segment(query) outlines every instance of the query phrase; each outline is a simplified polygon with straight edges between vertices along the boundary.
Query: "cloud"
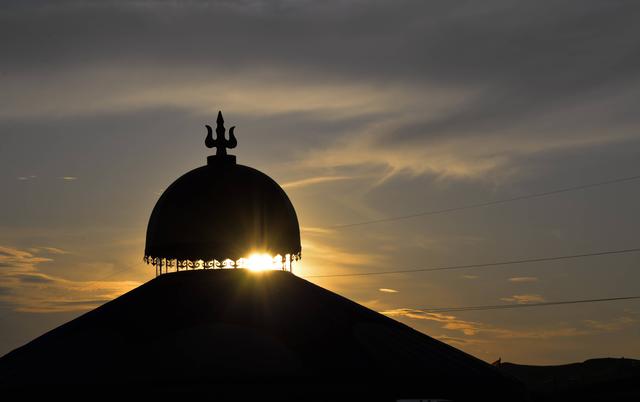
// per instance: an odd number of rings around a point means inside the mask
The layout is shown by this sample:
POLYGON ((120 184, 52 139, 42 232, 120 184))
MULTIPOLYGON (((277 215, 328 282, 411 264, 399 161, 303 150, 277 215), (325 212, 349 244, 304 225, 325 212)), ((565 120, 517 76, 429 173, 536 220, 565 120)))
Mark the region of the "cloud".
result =
POLYGON ((451 345, 458 347, 467 347, 471 345, 486 345, 491 343, 491 341, 487 339, 481 339, 477 337, 465 337, 467 338, 460 337, 456 337, 442 334, 442 335, 431 336, 436 339, 451 345))
POLYGON ((579 9, 567 4, 554 5, 553 12, 536 2, 514 9, 507 0, 492 0, 481 3, 455 3, 409 2, 400 7, 392 3, 332 2, 320 4, 313 2, 191 2, 187 5, 164 2, 131 4, 119 1, 84 4, 63 1, 54 8, 42 3, 28 7, 12 3, 0 19, 0 47, 21 56, 4 59, 1 81, 6 101, 0 101, 1 117, 8 120, 68 116, 82 116, 170 108, 197 114, 214 114, 219 104, 257 118, 304 115, 308 123, 294 128, 302 132, 317 121, 338 122, 346 118, 359 121, 357 126, 336 127, 314 136, 320 147, 291 146, 292 135, 280 141, 280 148, 298 156, 297 165, 309 168, 336 168, 332 175, 323 174, 287 184, 292 188, 344 176, 340 169, 357 166, 375 169, 382 181, 399 174, 422 175, 461 179, 507 178, 520 173, 518 162, 528 156, 629 140, 635 135, 638 118, 634 112, 640 83, 639 26, 633 18, 640 6, 631 2, 605 5, 597 1, 584 1, 579 9), (224 48, 224 57, 210 50, 224 48), (58 21, 66 22, 61 32, 58 21))
POLYGON ((582 132, 578 135, 569 133, 560 134, 554 131, 554 138, 534 134, 530 129, 513 129, 483 133, 469 138, 463 133, 454 133, 442 137, 426 132, 410 141, 401 139, 391 133, 398 128, 393 122, 378 121, 372 123, 370 127, 344 140, 339 140, 322 150, 310 153, 302 158, 301 165, 310 168, 324 167, 337 169, 341 167, 364 166, 377 167, 383 176, 376 184, 380 184, 397 175, 401 174, 416 176, 428 174, 443 179, 460 179, 475 180, 484 179, 490 176, 500 180, 509 179, 518 172, 517 161, 537 154, 572 150, 599 146, 607 143, 620 142, 634 138, 632 131, 617 131, 613 136, 602 136, 600 131, 594 130, 582 132), (384 138, 395 138, 393 143, 383 144, 379 141, 384 138))
POLYGON ((543 302, 546 300, 540 295, 534 294, 525 294, 521 295, 515 295, 508 297, 501 298, 500 300, 511 302, 516 302, 520 304, 543 302))
POLYGON ((287 189, 303 187, 318 184, 336 181, 339 181, 352 179, 352 177, 344 176, 317 176, 284 183, 280 187, 287 189))
POLYGON ((571 326, 560 326, 556 328, 538 328, 523 330, 518 330, 502 328, 488 328, 486 332, 498 339, 545 339, 562 338, 566 337, 570 338, 574 337, 592 335, 597 332, 586 329, 582 329, 571 326))
POLYGON ((39 247, 43 250, 52 254, 69 254, 69 252, 55 247, 39 247))
MULTIPOLYGON (((78 311, 85 311, 96 307, 119 296, 123 293, 139 285, 136 281, 75 281, 47 274, 40 271, 39 264, 54 261, 50 258, 40 257, 31 252, 0 245, 0 302, 11 307, 16 311, 40 313, 78 311)), ((60 254, 58 249, 47 247, 49 253, 60 254)))
MULTIPOLYGON (((17 180, 22 181, 29 181, 33 180, 37 178, 37 176, 33 175, 29 176, 20 176, 16 178, 17 180)), ((73 181, 78 179, 77 177, 73 176, 62 176, 57 178, 66 181, 73 181)))
POLYGON ((585 320, 584 322, 588 327, 598 331, 607 332, 613 332, 620 331, 637 324, 639 320, 633 316, 623 316, 614 318, 608 321, 590 320, 585 320))
POLYGON ((518 283, 524 283, 537 282, 539 278, 535 277, 513 277, 508 279, 509 282, 518 283))
POLYGON ((69 252, 65 250, 59 248, 46 246, 41 246, 37 247, 29 248, 29 252, 36 253, 43 252, 56 255, 62 255, 69 254, 69 252))
POLYGON ((370 266, 375 263, 383 261, 387 256, 372 253, 360 253, 347 250, 324 242, 314 241, 309 241, 308 239, 304 241, 303 248, 305 259, 320 262, 326 265, 340 267, 342 270, 348 266, 370 266))
POLYGON ((398 291, 394 289, 386 288, 380 288, 378 289, 380 292, 387 293, 398 293, 398 291))
POLYGON ((23 283, 49 284, 56 283, 54 279, 46 275, 40 273, 30 272, 26 272, 22 273, 18 272, 12 275, 12 279, 17 279, 18 282, 23 283))
POLYGON ((446 329, 463 332, 466 335, 474 335, 479 331, 482 326, 479 322, 467 321, 459 319, 455 316, 449 314, 425 312, 420 310, 404 308, 382 311, 380 313, 391 317, 402 316, 409 318, 423 320, 434 321, 443 324, 442 327, 446 329))
POLYGON ((12 247, 0 246, 0 262, 6 267, 13 267, 19 270, 27 270, 32 268, 36 264, 52 261, 52 259, 44 257, 39 257, 30 252, 13 248, 12 247))
MULTIPOLYGON (((531 2, 515 7, 507 0, 476 2, 332 2, 251 1, 237 2, 59 1, 54 7, 46 2, 8 2, 0 15, 0 42, 4 55, 0 75, 0 129, 10 140, 2 147, 5 173, 10 180, 5 211, 6 234, 31 224, 60 227, 60 235, 71 239, 76 226, 86 230, 129 227, 158 188, 199 154, 197 129, 221 107, 239 127, 242 153, 259 166, 282 164, 281 177, 289 188, 307 190, 316 184, 332 202, 303 197, 306 191, 295 191, 297 206, 307 206, 301 219, 319 225, 387 217, 381 210, 420 210, 527 193, 531 189, 578 184, 586 177, 607 176, 630 166, 621 158, 610 164, 616 148, 635 149, 624 142, 637 135, 640 117, 637 112, 640 90, 640 25, 636 23, 640 3, 585 0, 579 4, 531 2), (39 196, 29 184, 46 184, 40 178, 31 183, 29 174, 50 171, 50 179, 83 171, 77 167, 88 163, 86 176, 101 180, 78 179, 91 188, 80 194, 66 192, 65 198, 39 196), (397 182, 372 191, 364 180, 344 181, 339 177, 372 177, 374 186, 392 178, 397 182), (490 185, 529 174, 536 177, 511 188, 490 185), (107 193, 118 200, 100 208, 91 207, 91 199, 108 199, 107 193), (22 166, 10 162, 25 149, 33 157, 22 166), (133 188, 133 192, 108 193, 112 186, 133 188)), ((316 264, 314 273, 349 273, 367 271, 405 261, 456 257, 461 249, 475 255, 490 255, 492 246, 502 244, 501 250, 516 249, 502 231, 492 231, 484 247, 459 245, 448 233, 483 231, 482 216, 497 224, 523 225, 487 213, 454 221, 408 222, 379 229, 395 239, 385 244, 373 244, 370 229, 361 236, 315 227, 304 227, 304 264, 316 264), (421 231, 433 227, 431 235, 412 244, 412 232, 421 231)), ((15 301, 32 307, 37 285, 63 289, 74 287, 37 258, 69 259, 43 250, 30 251, 31 271, 19 271, 2 294, 19 295, 22 285, 30 299, 15 301)), ((366 300, 382 286, 398 286, 383 282, 377 277, 345 278, 343 289, 366 300)), ((106 299, 94 291, 76 291, 68 304, 106 299)), ((104 237, 96 238, 95 255, 116 253, 115 244, 105 250, 104 237)), ((574 328, 540 328, 565 333, 595 329, 584 322, 574 328)), ((1 269, 17 270, 15 262, 0 260, 1 269)), ((97 274, 73 265, 76 276, 97 274)), ((536 220, 526 222, 536 240, 536 220)), ((84 241, 74 238, 62 244, 84 241)))
POLYGON ((381 313, 391 317, 403 317, 420 320, 436 322, 444 329, 460 332, 466 336, 480 337, 485 340, 506 339, 546 339, 594 335, 603 333, 623 331, 630 327, 638 324, 638 320, 632 315, 615 318, 609 321, 583 320, 582 325, 570 326, 564 323, 551 327, 520 329, 506 328, 476 321, 465 320, 449 314, 425 312, 421 310, 403 308, 381 311, 381 313))
POLYGON ((550 93, 558 96, 581 92, 597 84, 604 85, 639 73, 632 68, 637 58, 634 49, 640 29, 633 18, 639 6, 632 2, 604 5, 596 0, 582 2, 579 10, 569 4, 556 4, 552 9, 534 2, 514 9, 508 0, 491 0, 481 3, 452 3, 406 2, 399 8, 396 3, 378 2, 373 6, 365 2, 301 2, 279 1, 223 2, 191 2, 185 5, 172 2, 88 2, 62 1, 50 8, 46 2, 24 6, 15 1, 6 6, 12 11, 2 15, 1 45, 9 52, 21 50, 20 57, 7 58, 3 69, 11 73, 32 69, 62 70, 79 62, 98 66, 110 60, 131 60, 134 66, 145 60, 158 60, 160 65, 190 64, 211 66, 217 70, 244 70, 251 65, 279 67, 286 63, 298 70, 309 70, 359 79, 396 80, 412 85, 428 82, 474 86, 479 91, 488 88, 489 108, 504 100, 508 87, 517 86, 510 95, 521 94, 521 100, 509 108, 509 112, 524 110, 527 98, 534 97, 540 102, 550 93), (61 31, 56 21, 65 20, 66 29, 61 31), (113 30, 108 23, 118 21, 119 30, 113 30), (45 36, 49 39, 44 49, 41 41, 45 36), (217 48, 224 53, 207 51, 217 48), (86 20, 97 22, 87 26, 86 20))
POLYGON ((51 75, 39 85, 30 84, 31 76, 14 76, 12 81, 6 82, 6 89, 14 97, 0 112, 0 118, 8 119, 77 117, 159 109, 177 109, 203 115, 215 115, 220 105, 225 105, 225 110, 236 110, 253 117, 272 117, 281 114, 309 114, 329 120, 383 112, 384 106, 397 91, 378 92, 366 85, 341 81, 327 82, 311 77, 295 79, 287 67, 278 69, 250 68, 241 71, 213 74, 210 68, 204 69, 198 65, 165 67, 151 64, 147 65, 124 67, 117 65, 98 69, 78 64, 76 73, 67 72, 41 73, 51 75), (57 93, 60 97, 57 101, 51 96, 57 93))
POLYGON ((335 233, 335 230, 328 228, 323 227, 319 227, 301 226, 300 230, 304 233, 313 234, 323 235, 335 233))

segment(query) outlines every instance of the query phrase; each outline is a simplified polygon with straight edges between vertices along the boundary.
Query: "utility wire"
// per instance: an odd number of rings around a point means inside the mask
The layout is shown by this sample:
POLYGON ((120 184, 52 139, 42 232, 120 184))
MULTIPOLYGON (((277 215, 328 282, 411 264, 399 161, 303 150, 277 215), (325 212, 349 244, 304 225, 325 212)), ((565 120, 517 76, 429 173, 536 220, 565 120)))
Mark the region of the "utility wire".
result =
POLYGON ((616 297, 592 299, 584 299, 549 302, 530 303, 522 304, 507 304, 495 305, 473 306, 451 307, 416 309, 412 309, 410 310, 428 313, 456 312, 473 311, 480 311, 506 309, 525 308, 551 306, 576 304, 605 302, 629 300, 635 300, 640 299, 640 296, 626 296, 622 297, 616 297))
POLYGON ((609 250, 597 252, 578 254, 533 258, 501 261, 478 264, 440 266, 423 268, 382 271, 338 274, 316 275, 305 276, 304 278, 321 278, 342 277, 365 276, 421 272, 441 271, 490 267, 519 264, 544 262, 571 259, 610 255, 640 252, 640 248, 634 248, 615 250, 609 250))
POLYGON ((632 181, 640 179, 640 175, 636 175, 627 177, 569 187, 548 191, 530 194, 509 198, 502 199, 480 203, 466 205, 444 209, 420 212, 412 214, 395 216, 373 220, 328 226, 324 229, 340 229, 386 222, 402 220, 419 217, 442 214, 470 209, 478 208, 502 204, 512 202, 543 197, 568 192, 593 188, 608 185, 632 181))

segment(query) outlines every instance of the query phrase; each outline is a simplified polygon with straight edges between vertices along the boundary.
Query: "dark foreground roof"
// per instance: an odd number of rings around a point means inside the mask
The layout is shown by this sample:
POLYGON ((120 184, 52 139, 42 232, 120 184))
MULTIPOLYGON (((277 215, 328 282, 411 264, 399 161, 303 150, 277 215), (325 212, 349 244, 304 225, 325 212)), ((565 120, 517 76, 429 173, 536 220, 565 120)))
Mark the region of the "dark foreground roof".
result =
POLYGON ((500 370, 522 381, 527 387, 530 393, 532 401, 635 401, 640 401, 640 360, 624 358, 599 358, 597 359, 590 359, 580 363, 575 363, 552 366, 545 366, 523 365, 511 363, 503 363, 499 365, 500 370))
POLYGON ((520 384, 484 362, 389 318, 286 272, 255 273, 238 270, 198 270, 163 275, 96 309, 49 332, 0 358, 0 391, 64 390, 91 389, 107 392, 124 387, 145 392, 207 393, 242 399, 339 399, 348 395, 356 399, 443 398, 458 400, 514 400, 521 390, 520 384))

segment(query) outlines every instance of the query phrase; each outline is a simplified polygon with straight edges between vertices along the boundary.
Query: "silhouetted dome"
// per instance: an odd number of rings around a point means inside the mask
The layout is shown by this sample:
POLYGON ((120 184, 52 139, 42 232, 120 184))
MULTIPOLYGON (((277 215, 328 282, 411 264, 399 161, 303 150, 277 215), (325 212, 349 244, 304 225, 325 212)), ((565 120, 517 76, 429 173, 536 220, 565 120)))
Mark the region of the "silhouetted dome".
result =
MULTIPOLYGON (((169 186, 157 202, 152 212, 147 228, 145 260, 154 264, 164 259, 192 263, 202 259, 205 263, 220 262, 229 259, 234 261, 248 257, 253 253, 264 253, 274 256, 290 256, 290 261, 299 259, 301 250, 299 226, 294 208, 283 189, 272 179, 256 169, 236 164, 235 156, 227 155, 218 148, 218 155, 208 157, 208 164, 188 172, 169 186)), ((236 146, 232 128, 230 132, 231 140, 224 139, 224 130, 221 137, 223 141, 221 148, 236 146), (227 144, 232 141, 233 146, 227 144)), ((222 127, 222 118, 219 114, 217 126, 222 127)))

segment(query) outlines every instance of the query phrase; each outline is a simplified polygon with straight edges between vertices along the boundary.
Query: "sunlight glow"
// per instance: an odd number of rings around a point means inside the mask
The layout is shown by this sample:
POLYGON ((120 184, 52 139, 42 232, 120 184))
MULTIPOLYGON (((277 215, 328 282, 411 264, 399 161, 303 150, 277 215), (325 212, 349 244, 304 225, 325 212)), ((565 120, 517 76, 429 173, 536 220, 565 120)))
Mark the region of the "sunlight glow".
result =
POLYGON ((278 270, 282 269, 282 257, 278 255, 274 257, 266 253, 252 253, 248 258, 239 260, 239 267, 248 269, 256 272, 270 270, 278 270))

